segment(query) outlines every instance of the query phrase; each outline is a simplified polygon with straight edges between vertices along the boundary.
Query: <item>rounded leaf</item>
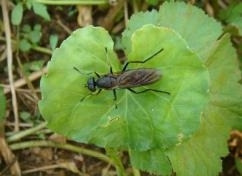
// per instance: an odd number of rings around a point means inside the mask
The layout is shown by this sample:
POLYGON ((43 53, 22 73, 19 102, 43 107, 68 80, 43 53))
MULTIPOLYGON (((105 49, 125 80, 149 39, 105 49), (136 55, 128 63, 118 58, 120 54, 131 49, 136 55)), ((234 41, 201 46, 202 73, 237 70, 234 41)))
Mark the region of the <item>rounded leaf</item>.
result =
POLYGON ((19 25, 21 23, 23 15, 23 6, 21 2, 20 2, 16 5, 15 5, 11 13, 11 20, 12 24, 17 25, 19 25))
POLYGON ((196 131, 199 126, 202 111, 208 100, 208 89, 209 83, 207 70, 197 55, 190 50, 184 40, 176 33, 173 30, 161 27, 156 27, 152 25, 147 25, 134 33, 131 39, 132 49, 128 57, 129 61, 136 60, 142 61, 163 49, 150 60, 143 64, 130 64, 128 69, 145 68, 157 69, 162 75, 162 79, 151 85, 135 88, 136 92, 147 88, 151 88, 170 92, 170 95, 150 91, 142 94, 135 94, 126 89, 117 89, 117 101, 113 102, 113 93, 109 90, 104 90, 98 95, 91 95, 80 101, 84 97, 91 93, 85 86, 88 78, 93 76, 96 80, 95 71, 100 75, 109 74, 109 67, 112 66, 114 72, 121 73, 121 68, 113 50, 113 43, 109 35, 104 29, 90 26, 76 31, 66 40, 62 43, 61 47, 55 50, 52 58, 48 65, 48 73, 41 80, 41 85, 42 99, 39 104, 40 110, 44 117, 48 122, 50 128, 77 141, 87 143, 92 143, 104 147, 115 147, 142 151, 158 147, 163 148, 167 148, 176 145, 192 135, 196 131), (83 74, 78 73, 73 67, 77 67, 83 74), (83 73, 93 73, 87 75, 83 73))
POLYGON ((165 27, 170 28, 176 31, 187 43, 189 48, 190 48, 200 56, 204 58, 214 41, 216 41, 218 37, 222 34, 222 26, 214 19, 208 16, 200 9, 196 7, 189 4, 185 4, 184 2, 165 2, 160 8, 158 12, 154 10, 150 12, 141 12, 133 15, 129 21, 127 29, 123 32, 123 36, 122 40, 126 53, 129 53, 131 48, 130 49, 131 44, 130 41, 131 35, 138 29, 147 24, 152 24, 165 27))

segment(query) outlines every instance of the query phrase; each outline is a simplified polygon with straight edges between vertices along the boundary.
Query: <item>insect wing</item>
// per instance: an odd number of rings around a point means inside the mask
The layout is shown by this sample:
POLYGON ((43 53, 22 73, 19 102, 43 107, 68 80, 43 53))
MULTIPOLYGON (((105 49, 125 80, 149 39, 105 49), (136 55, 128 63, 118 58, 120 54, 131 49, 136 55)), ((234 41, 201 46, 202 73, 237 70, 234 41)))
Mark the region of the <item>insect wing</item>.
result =
POLYGON ((122 73, 118 78, 118 87, 121 88, 128 88, 137 87, 145 85, 151 84, 157 81, 161 78, 161 75, 159 71, 155 69, 145 69, 144 68, 140 69, 128 70, 122 73))

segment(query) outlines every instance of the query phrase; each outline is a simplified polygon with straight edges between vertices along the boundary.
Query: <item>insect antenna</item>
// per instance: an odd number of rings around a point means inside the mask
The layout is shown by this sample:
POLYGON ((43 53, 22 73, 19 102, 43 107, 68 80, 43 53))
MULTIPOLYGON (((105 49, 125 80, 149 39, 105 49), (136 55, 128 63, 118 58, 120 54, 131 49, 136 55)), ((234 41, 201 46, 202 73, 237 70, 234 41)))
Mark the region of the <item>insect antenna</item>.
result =
POLYGON ((93 73, 85 73, 80 71, 77 67, 73 67, 73 69, 82 75, 87 76, 91 75, 93 73))
POLYGON ((106 63, 109 65, 110 69, 110 73, 113 74, 112 68, 110 62, 109 63, 108 51, 107 47, 105 47, 106 59, 106 63))
POLYGON ((96 93, 90 93, 88 94, 82 98, 81 98, 80 102, 84 101, 85 99, 93 95, 98 95, 102 90, 103 89, 99 89, 96 93))
POLYGON ((81 98, 80 102, 84 101, 84 100, 92 95, 93 94, 89 94, 81 98))

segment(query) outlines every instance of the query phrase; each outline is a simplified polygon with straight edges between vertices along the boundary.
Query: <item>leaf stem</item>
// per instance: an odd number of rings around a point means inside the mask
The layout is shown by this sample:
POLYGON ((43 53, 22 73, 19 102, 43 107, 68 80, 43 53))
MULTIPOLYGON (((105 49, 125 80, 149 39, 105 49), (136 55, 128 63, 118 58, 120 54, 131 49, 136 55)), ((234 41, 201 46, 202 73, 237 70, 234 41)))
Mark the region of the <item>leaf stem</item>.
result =
POLYGON ((9 1, 3 0, 1 2, 2 8, 3 18, 3 22, 4 24, 6 46, 7 60, 8 76, 10 87, 12 98, 12 102, 14 118, 15 125, 14 127, 14 131, 19 131, 19 117, 17 100, 16 91, 15 92, 13 73, 13 54, 11 38, 11 31, 9 19, 8 15, 8 11, 7 2, 9 1))
MULTIPOLYGON (((41 52, 45 54, 51 55, 52 53, 53 52, 49 49, 44 47, 38 46, 33 46, 32 44, 31 49, 32 49, 36 51, 41 52)), ((11 41, 15 46, 17 43, 18 42, 12 39, 11 41)), ((6 41, 6 39, 0 36, 0 41, 6 41)))
POLYGON ((107 156, 99 152, 94 151, 77 146, 71 144, 65 143, 57 143, 52 141, 40 140, 34 140, 32 141, 15 143, 10 145, 10 148, 13 150, 17 150, 34 147, 53 147, 79 153, 93 157, 97 158, 111 164, 114 164, 114 162, 107 156))
POLYGON ((16 48, 16 58, 21 74, 23 78, 26 82, 29 89, 30 89, 31 93, 32 94, 34 99, 35 99, 35 102, 38 102, 39 100, 39 98, 35 90, 34 86, 30 80, 28 78, 27 73, 26 75, 24 68, 22 67, 24 67, 21 61, 19 54, 19 45, 20 41, 19 43, 20 37, 20 30, 19 26, 17 26, 17 30, 16 43, 17 47, 16 48))
POLYGON ((50 55, 52 54, 52 51, 50 49, 38 46, 32 46, 31 48, 36 51, 37 51, 50 55))
POLYGON ((141 176, 140 171, 137 169, 133 167, 132 170, 133 168, 133 175, 136 176, 141 176))
POLYGON ((65 0, 36 0, 36 2, 37 2, 50 5, 94 5, 107 4, 108 2, 108 0, 91 0, 93 1, 87 0, 67 0, 69 1, 65 0))
POLYGON ((106 151, 107 153, 112 159, 115 164, 116 169, 118 176, 126 176, 125 170, 121 160, 120 159, 119 152, 117 150, 109 148, 106 148, 106 151))
POLYGON ((18 140, 24 137, 34 133, 37 131, 38 131, 43 128, 46 127, 47 123, 45 122, 42 123, 36 126, 20 132, 16 133, 13 135, 7 138, 8 143, 9 142, 13 142, 18 140))

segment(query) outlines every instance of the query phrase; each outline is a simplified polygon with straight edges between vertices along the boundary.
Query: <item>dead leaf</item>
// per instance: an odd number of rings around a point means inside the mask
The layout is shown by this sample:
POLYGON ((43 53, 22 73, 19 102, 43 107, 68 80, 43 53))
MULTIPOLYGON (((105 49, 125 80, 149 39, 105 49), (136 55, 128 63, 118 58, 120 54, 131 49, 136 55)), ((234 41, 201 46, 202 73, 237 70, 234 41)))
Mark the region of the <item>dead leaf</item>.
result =
POLYGON ((8 145, 5 138, 4 131, 4 124, 2 121, 0 124, 0 153, 3 157, 3 158, 7 165, 9 165, 11 174, 14 176, 21 176, 21 172, 20 167, 15 155, 13 154, 8 145))
POLYGON ((77 19, 78 25, 82 27, 93 24, 92 13, 92 6, 77 6, 78 11, 78 15, 77 19))

